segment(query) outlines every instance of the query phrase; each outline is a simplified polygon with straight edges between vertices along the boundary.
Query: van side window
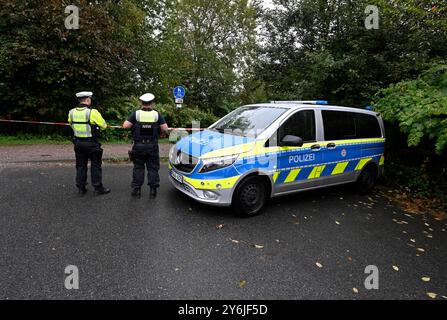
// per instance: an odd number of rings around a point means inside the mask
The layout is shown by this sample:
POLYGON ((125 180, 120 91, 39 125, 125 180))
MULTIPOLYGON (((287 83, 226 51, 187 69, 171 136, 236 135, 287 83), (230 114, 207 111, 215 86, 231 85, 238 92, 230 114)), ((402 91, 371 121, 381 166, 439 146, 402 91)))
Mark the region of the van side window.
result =
POLYGON ((382 137, 382 134, 380 126, 376 117, 372 115, 358 113, 357 115, 358 129, 358 138, 378 138, 382 137))
POLYGON ((351 112, 335 111, 331 111, 323 110, 322 113, 324 125, 324 130, 325 140, 336 140, 353 139, 357 138, 356 113, 351 112))
POLYGON ((315 116, 314 110, 304 110, 296 113, 291 116, 283 125, 280 131, 281 140, 285 135, 292 135, 297 136, 302 138, 304 142, 311 142, 316 141, 315 116))

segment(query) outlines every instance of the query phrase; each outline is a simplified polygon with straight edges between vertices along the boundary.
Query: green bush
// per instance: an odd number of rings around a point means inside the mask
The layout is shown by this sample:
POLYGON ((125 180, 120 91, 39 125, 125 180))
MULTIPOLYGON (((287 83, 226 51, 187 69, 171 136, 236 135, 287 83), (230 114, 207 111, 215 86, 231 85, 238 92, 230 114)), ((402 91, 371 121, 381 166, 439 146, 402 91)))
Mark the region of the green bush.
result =
POLYGON ((191 127, 193 121, 200 121, 200 127, 203 128, 207 127, 216 121, 218 118, 211 113, 207 111, 201 110, 198 107, 184 106, 182 108, 178 108, 174 105, 166 104, 161 105, 156 105, 155 109, 161 113, 170 127, 176 128, 180 127, 185 128, 191 127))
POLYGON ((387 158, 385 163, 384 180, 385 184, 399 189, 401 188, 415 196, 427 198, 431 198, 435 197, 442 201, 447 206, 447 182, 444 175, 431 172, 429 169, 430 164, 428 162, 424 162, 419 166, 409 165, 403 164, 400 158, 387 158))
POLYGON ((435 65, 415 80, 405 81, 390 85, 388 88, 380 90, 376 97, 375 107, 381 114, 383 118, 391 123, 397 123, 403 133, 408 135, 407 142, 409 146, 420 146, 424 140, 434 141, 436 151, 439 155, 447 146, 447 65, 435 65))
POLYGON ((102 114, 106 121, 117 121, 122 123, 128 117, 130 113, 140 108, 140 103, 137 97, 134 96, 130 97, 125 97, 115 98, 104 102, 98 109, 102 114))

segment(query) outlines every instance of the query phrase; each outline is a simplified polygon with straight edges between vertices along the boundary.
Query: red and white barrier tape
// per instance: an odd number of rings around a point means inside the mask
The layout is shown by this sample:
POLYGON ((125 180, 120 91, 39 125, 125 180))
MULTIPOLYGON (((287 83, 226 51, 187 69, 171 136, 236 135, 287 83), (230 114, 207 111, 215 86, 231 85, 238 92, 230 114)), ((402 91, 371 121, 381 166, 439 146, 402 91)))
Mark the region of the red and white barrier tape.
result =
MULTIPOLYGON (((69 123, 55 122, 49 122, 35 121, 15 120, 10 120, 0 119, 0 122, 17 123, 35 124, 48 125, 68 126, 70 125, 69 123)), ((201 131, 204 129, 202 128, 169 128, 169 131, 201 131)), ((120 126, 108 125, 108 128, 119 129, 124 129, 120 126)))

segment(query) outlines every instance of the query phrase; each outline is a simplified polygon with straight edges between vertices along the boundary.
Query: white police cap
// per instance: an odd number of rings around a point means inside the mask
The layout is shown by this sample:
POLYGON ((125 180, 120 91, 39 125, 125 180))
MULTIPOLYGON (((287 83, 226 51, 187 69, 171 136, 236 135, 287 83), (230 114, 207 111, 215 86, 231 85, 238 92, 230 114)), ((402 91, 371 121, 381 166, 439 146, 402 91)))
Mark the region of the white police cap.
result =
POLYGON ((94 92, 87 91, 84 91, 76 93, 76 97, 79 98, 85 98, 92 97, 93 93, 94 92))
POLYGON ((155 98, 155 96, 154 95, 150 93, 146 93, 146 94, 141 95, 139 99, 143 102, 148 103, 154 100, 155 98))

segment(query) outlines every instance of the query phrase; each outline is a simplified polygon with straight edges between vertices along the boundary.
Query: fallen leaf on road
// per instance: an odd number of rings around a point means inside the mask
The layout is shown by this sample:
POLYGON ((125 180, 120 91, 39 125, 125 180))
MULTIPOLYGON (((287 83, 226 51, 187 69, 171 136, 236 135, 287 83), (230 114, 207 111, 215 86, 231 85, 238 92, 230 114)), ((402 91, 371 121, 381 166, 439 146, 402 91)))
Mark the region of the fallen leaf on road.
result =
POLYGON ((316 261, 316 265, 318 268, 322 268, 323 266, 321 263, 317 262, 316 261))
POLYGON ((435 220, 440 221, 441 221, 447 218, 447 214, 446 213, 441 211, 437 211, 436 213, 435 211, 433 215, 435 220))
POLYGON ((335 221, 336 224, 339 225, 340 225, 340 222, 339 221, 335 221))
POLYGON ((396 272, 400 270, 399 269, 397 266, 394 265, 392 266, 393 268, 396 272))
POLYGON ((410 239, 411 242, 415 243, 417 241, 414 239, 410 239))
POLYGON ((230 239, 232 242, 237 244, 240 242, 238 240, 230 239))
POLYGON ((432 292, 428 292, 427 295, 432 299, 436 299, 437 295, 437 294, 432 292))
POLYGON ((244 280, 243 280, 239 282, 239 287, 242 288, 248 283, 244 280))
POLYGON ((224 224, 220 224, 216 226, 216 229, 220 230, 221 229, 224 227, 224 224))
POLYGON ((428 223, 424 223, 425 226, 430 227, 430 225, 428 223))
POLYGON ((352 257, 349 256, 348 259, 348 261, 352 261, 352 257))
POLYGON ((357 288, 353 287, 355 288, 352 289, 354 293, 358 293, 359 292, 357 288))
POLYGON ((404 224, 408 224, 408 222, 403 220, 400 220, 400 221, 396 219, 393 219, 393 223, 394 222, 400 225, 404 224))
POLYGON ((425 252, 425 249, 421 248, 417 248, 417 250, 421 252, 425 252))
POLYGON ((262 245, 255 244, 254 247, 258 249, 262 249, 265 247, 262 245))
POLYGON ((428 282, 430 281, 430 277, 422 277, 421 279, 423 280, 421 281, 428 282))

